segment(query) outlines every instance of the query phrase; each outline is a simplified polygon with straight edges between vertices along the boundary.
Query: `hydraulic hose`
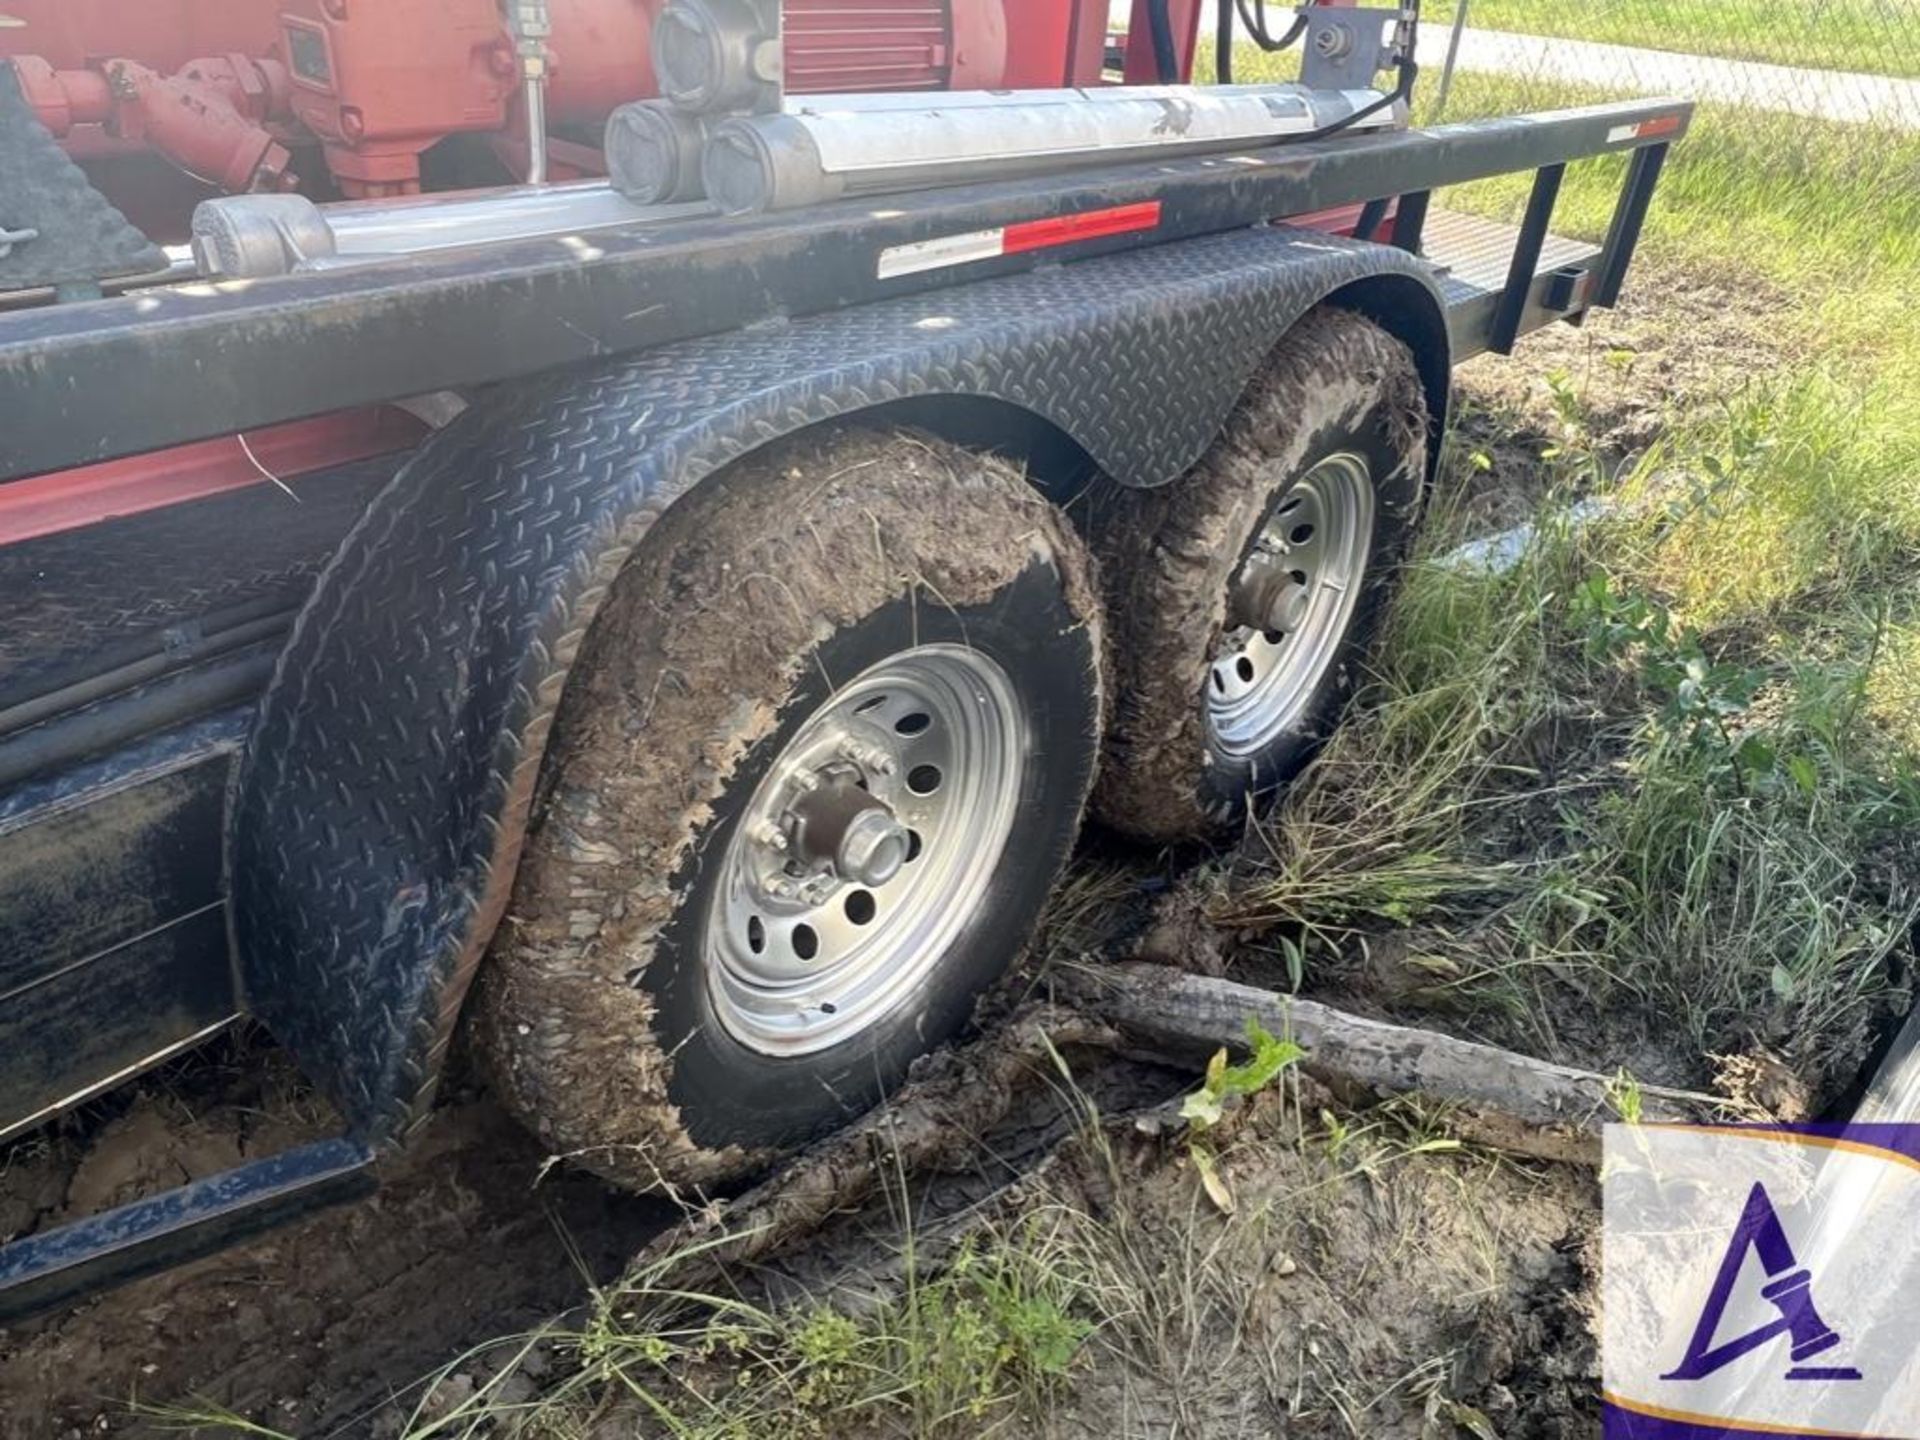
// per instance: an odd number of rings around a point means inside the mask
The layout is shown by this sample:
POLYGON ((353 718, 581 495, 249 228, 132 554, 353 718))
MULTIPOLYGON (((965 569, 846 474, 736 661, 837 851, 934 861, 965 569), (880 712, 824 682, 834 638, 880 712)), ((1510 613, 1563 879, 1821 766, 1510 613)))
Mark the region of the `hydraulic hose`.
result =
POLYGON ((1304 12, 1298 13, 1285 33, 1275 38, 1267 24, 1266 0, 1219 0, 1217 15, 1215 71, 1217 83, 1232 84, 1232 49, 1236 14, 1255 44, 1266 54, 1283 51, 1297 42, 1306 29, 1307 21, 1304 12))
POLYGON ((1170 14, 1170 0, 1150 0, 1148 10, 1151 41, 1159 84, 1176 84, 1181 79, 1170 14))

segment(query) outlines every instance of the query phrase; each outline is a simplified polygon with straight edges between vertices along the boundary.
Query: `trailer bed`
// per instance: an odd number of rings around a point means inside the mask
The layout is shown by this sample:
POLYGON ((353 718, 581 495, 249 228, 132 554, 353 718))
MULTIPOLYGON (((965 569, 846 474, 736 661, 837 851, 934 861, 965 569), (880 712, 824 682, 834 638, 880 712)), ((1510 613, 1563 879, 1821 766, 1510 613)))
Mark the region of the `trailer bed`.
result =
POLYGON ((1508 258, 1507 284, 1490 300, 1494 230, 1445 224, 1437 252, 1455 280, 1451 328, 1457 355, 1506 350, 1525 329, 1614 300, 1668 146, 1684 134, 1693 107, 1683 100, 1653 100, 1275 147, 1224 157, 1101 168, 1039 179, 965 186, 746 218, 715 217, 263 281, 186 285, 0 315, 1 481, 424 392, 492 383, 766 321, 845 308, 1084 257, 1159 245, 1359 203, 1382 218, 1394 204, 1393 242, 1405 250, 1434 249, 1421 233, 1429 195, 1443 186, 1531 170, 1535 191, 1508 258), (1608 239, 1581 277, 1544 264, 1553 199, 1567 163, 1628 151, 1633 157, 1608 239), (1069 244, 902 270, 887 263, 904 250, 942 245, 1039 220, 1062 225, 1069 244), (1072 222, 1125 214, 1148 222, 1076 232, 1072 222))

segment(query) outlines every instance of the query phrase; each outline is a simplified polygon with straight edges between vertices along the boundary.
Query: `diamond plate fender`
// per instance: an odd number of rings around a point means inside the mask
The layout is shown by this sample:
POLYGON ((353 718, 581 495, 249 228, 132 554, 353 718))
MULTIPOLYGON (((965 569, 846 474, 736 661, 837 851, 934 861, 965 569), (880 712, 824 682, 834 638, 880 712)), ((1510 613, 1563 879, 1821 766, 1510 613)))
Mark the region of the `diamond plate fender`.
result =
POLYGON ((1262 357, 1300 314, 1337 291, 1364 297, 1435 341, 1421 358, 1445 394, 1444 315, 1425 266, 1401 251, 1274 227, 1194 240, 674 345, 595 367, 559 373, 487 399, 427 442, 350 533, 300 616, 260 711, 230 808, 227 852, 243 1000, 341 1106, 357 1136, 390 1143, 423 1116, 467 986, 508 897, 540 758, 570 664, 616 573, 665 507, 703 477, 759 445, 822 421, 911 397, 964 396, 1002 400, 1048 419, 1123 483, 1156 484, 1182 472, 1204 450, 1262 357))

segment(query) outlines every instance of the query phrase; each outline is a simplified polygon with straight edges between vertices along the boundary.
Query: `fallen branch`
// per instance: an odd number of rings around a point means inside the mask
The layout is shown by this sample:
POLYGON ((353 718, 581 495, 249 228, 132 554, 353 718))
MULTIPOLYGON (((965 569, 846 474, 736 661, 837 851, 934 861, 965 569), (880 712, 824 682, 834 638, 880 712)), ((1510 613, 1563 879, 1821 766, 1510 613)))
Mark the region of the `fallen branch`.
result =
MULTIPOLYGON (((1199 1064, 1220 1048, 1244 1052, 1248 1017, 1306 1050, 1300 1066, 1339 1095, 1350 1096, 1356 1089, 1378 1095, 1417 1093, 1454 1107, 1448 1124, 1465 1139, 1528 1156, 1581 1164, 1598 1164, 1601 1124, 1619 1118, 1615 1086, 1608 1078, 1428 1030, 1394 1025, 1274 992, 1151 964, 1135 962, 1061 973, 1056 979, 1059 995, 1090 1019, 1112 1026, 1128 1039, 1127 1053, 1199 1064)), ((1714 1096, 1640 1085, 1640 1118, 1649 1121, 1722 1119, 1728 1105, 1714 1096)))
POLYGON ((796 1157, 765 1181, 726 1204, 696 1214, 659 1235, 640 1253, 638 1266, 669 1262, 677 1252, 692 1252, 698 1266, 674 1268, 680 1284, 691 1273, 719 1272, 738 1263, 759 1261, 825 1224, 835 1213, 856 1206, 909 1173, 958 1170, 981 1163, 980 1139, 1009 1113, 1019 1095, 1039 1077, 1054 1072, 1056 1051, 1072 1047, 1117 1050, 1118 1037, 1084 1016, 1039 1005, 1016 1015, 1002 1028, 973 1044, 931 1056, 898 1095, 843 1131, 796 1157))
MULTIPOLYGON (((1135 962, 1055 972, 1056 1006, 1032 1006, 974 1043, 930 1057, 896 1097, 844 1131, 808 1151, 729 1203, 696 1212, 652 1241, 635 1263, 671 1269, 679 1285, 768 1258, 911 1173, 962 1171, 982 1161, 981 1138, 1008 1118, 1024 1092, 1052 1075, 1061 1050, 1101 1051, 1200 1069, 1217 1049, 1245 1052, 1248 1018, 1304 1048, 1299 1068, 1342 1103, 1414 1093, 1447 1106, 1446 1124, 1461 1138, 1506 1152, 1564 1163, 1598 1164, 1601 1124, 1616 1118, 1620 1097, 1609 1078, 1436 1032, 1391 1024, 1249 986, 1148 963, 1135 962)), ((1640 1118, 1650 1121, 1722 1119, 1730 1103, 1708 1095, 1641 1085, 1640 1118)), ((1159 1107, 1152 1129, 1175 1124, 1170 1107, 1159 1107)), ((983 1198, 982 1209, 1005 1196, 983 1198)))

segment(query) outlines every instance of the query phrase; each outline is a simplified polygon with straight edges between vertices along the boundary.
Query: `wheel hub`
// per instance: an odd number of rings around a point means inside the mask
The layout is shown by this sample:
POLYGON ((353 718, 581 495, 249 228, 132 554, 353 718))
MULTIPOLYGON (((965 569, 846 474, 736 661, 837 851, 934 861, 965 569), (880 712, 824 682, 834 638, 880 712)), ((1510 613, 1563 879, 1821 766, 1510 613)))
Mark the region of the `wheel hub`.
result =
POLYGON ((879 888, 893 878, 906 862, 911 835, 887 803, 865 788, 866 780, 856 772, 855 776, 841 775, 806 792, 790 811, 791 848, 801 862, 816 872, 831 871, 836 879, 879 888))
POLYGON ((752 797, 724 853, 703 939, 703 953, 714 1011, 731 1035, 765 1054, 802 1054, 840 1042, 886 1015, 922 983, 982 902, 1012 827, 1027 750, 1025 720, 1006 675, 991 658, 963 646, 919 646, 876 665, 843 687, 797 730, 752 797))
POLYGON ((1205 712, 1211 739, 1226 755, 1257 755, 1300 721, 1338 653, 1354 615, 1370 555, 1374 504, 1372 482, 1363 457, 1343 451, 1316 464, 1278 503, 1229 587, 1228 628, 1209 666, 1205 712))

